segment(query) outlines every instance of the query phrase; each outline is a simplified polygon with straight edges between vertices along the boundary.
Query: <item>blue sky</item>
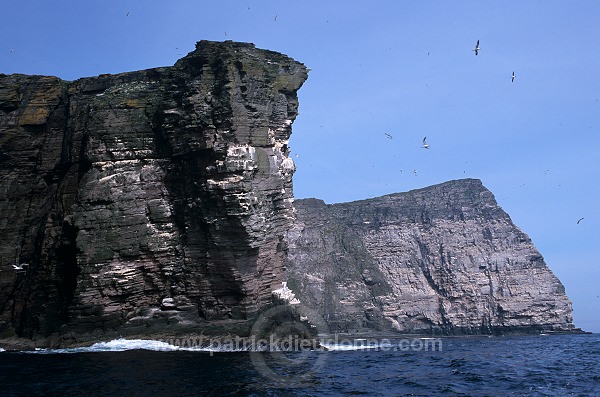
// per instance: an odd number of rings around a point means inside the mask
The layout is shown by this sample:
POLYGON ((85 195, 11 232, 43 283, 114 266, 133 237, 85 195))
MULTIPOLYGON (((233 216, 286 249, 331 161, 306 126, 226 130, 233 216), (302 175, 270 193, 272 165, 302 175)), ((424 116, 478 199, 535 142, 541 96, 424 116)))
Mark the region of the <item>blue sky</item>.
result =
POLYGON ((294 180, 296 197, 319 197, 330 203, 373 197, 467 177, 481 179, 520 228, 528 233, 573 300, 576 326, 600 333, 600 210, 598 204, 600 193, 600 2, 536 0, 510 1, 299 1, 251 0, 207 1, 105 0, 69 1, 26 0, 3 3, 0 30, 0 73, 51 74, 69 80, 105 73, 115 73, 170 65, 193 49, 198 39, 254 42, 258 47, 282 52, 306 64, 312 70, 300 93, 300 114, 295 123, 291 143, 298 169, 294 180), (428 150, 419 148, 424 135, 432 147, 428 150), (478 39, 482 50, 477 57, 471 50, 478 39), (512 84, 510 79, 513 69, 517 77, 512 84))

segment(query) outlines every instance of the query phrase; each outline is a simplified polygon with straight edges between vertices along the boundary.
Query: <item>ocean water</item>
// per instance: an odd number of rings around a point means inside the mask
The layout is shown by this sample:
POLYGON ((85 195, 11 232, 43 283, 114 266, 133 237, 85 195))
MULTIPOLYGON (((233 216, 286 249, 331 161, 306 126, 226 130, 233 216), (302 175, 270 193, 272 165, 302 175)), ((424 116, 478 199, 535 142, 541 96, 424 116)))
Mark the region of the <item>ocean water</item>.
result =
POLYGON ((97 344, 90 348, 20 352, 8 351, 0 352, 0 396, 343 396, 347 395, 390 396, 600 396, 600 334, 588 335, 567 335, 453 338, 409 340, 361 341, 351 343, 329 342, 329 351, 264 352, 214 351, 204 348, 175 346, 166 342, 120 340, 97 344))

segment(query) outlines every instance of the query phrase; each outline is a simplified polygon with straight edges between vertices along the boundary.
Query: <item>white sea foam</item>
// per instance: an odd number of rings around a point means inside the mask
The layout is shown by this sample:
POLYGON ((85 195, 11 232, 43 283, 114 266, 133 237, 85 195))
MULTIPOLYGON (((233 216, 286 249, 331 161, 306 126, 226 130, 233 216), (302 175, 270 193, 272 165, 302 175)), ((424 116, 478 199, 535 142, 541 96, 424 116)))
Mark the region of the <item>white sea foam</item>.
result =
POLYGON ((180 348, 161 341, 136 339, 118 339, 106 342, 99 342, 87 347, 68 348, 60 349, 41 349, 39 348, 32 351, 25 351, 25 353, 40 354, 76 353, 97 352, 114 352, 140 349, 156 351, 171 351, 180 350, 180 348))
POLYGON ((220 353, 246 352, 250 350, 241 349, 225 346, 218 346, 214 347, 179 347, 178 350, 183 351, 201 352, 220 353))
POLYGON ((169 344, 161 341, 153 340, 134 339, 130 340, 124 339, 119 339, 106 342, 100 342, 90 346, 91 351, 120 351, 140 349, 158 351, 169 351, 178 350, 178 347, 169 344))
POLYGON ((221 353, 246 351, 248 350, 238 349, 226 344, 222 345, 204 346, 178 346, 166 342, 155 340, 133 339, 117 339, 106 342, 99 342, 87 347, 83 347, 56 349, 47 349, 37 348, 33 350, 22 351, 25 353, 32 354, 59 354, 101 352, 116 352, 132 350, 169 351, 179 351, 200 352, 221 353))
POLYGON ((0 352, 4 352, 5 350, 6 349, 0 348, 0 352))

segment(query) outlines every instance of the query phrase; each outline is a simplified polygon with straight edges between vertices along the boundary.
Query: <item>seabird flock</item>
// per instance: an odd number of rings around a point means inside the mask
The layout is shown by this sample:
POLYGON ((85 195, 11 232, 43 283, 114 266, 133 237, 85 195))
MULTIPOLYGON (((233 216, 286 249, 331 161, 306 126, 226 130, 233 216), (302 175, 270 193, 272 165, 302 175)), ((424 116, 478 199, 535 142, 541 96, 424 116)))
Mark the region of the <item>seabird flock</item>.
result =
MULTIPOLYGON (((477 56, 481 48, 479 46, 479 40, 477 40, 475 47, 471 50, 474 51, 476 56, 477 56)), ((516 76, 514 71, 512 71, 511 80, 511 82, 514 82, 516 76)))
MULTIPOLYGON (((481 41, 477 40, 476 44, 472 51, 474 51, 476 56, 478 55, 481 48, 479 47, 480 42, 481 41)), ((430 145, 426 143, 426 137, 424 137, 422 143, 421 147, 425 149, 429 149, 430 145)), ((513 69, 511 77, 511 82, 515 82, 514 81, 516 77, 515 71, 513 69)), ((390 139, 392 139, 391 135, 387 133, 384 134, 390 139)))
MULTIPOLYGON (((478 39, 475 46, 472 50, 475 54, 477 57, 481 49, 480 46, 480 42, 478 39)), ((421 148, 425 149, 429 149, 430 147, 426 140, 428 138, 424 137, 422 141, 422 143, 421 148)), ((511 82, 514 82, 516 75, 514 69, 512 72, 511 78, 511 82)), ((388 134, 390 133, 385 133, 386 137, 389 139, 393 139, 392 135, 388 134)), ((415 169, 414 172, 415 176, 417 175, 417 171, 415 169)), ((429 56, 429 51, 428 54, 429 56)))

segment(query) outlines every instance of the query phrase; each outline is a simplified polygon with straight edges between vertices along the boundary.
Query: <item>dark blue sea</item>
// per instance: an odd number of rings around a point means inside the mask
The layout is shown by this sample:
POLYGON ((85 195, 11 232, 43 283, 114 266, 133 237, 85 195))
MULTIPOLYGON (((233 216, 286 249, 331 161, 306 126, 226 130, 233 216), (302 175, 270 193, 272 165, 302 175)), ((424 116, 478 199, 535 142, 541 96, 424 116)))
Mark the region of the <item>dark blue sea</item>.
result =
POLYGON ((0 396, 343 396, 347 395, 390 396, 600 396, 600 334, 588 335, 569 335, 445 338, 441 339, 441 349, 425 349, 424 340, 417 343, 395 340, 367 349, 332 344, 329 351, 271 352, 255 353, 167 349, 144 345, 144 341, 117 341, 87 349, 43 350, 32 352, 0 351, 0 396))

